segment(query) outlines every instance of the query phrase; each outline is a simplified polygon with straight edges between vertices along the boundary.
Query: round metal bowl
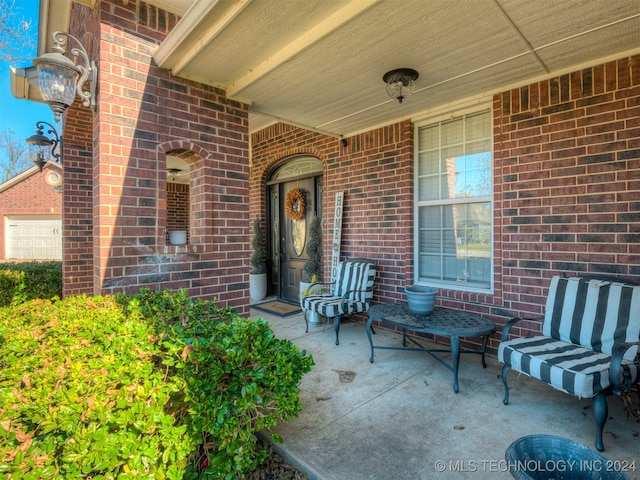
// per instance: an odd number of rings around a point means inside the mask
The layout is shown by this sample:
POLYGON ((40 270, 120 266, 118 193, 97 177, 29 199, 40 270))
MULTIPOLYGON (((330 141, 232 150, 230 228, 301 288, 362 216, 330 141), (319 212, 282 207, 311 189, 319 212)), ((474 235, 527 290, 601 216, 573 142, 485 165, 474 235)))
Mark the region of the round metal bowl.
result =
POLYGON ((603 480, 624 479, 629 480, 627 475, 620 470, 623 466, 616 462, 610 461, 596 451, 570 440, 550 435, 529 435, 515 441, 507 448, 505 456, 511 475, 517 480, 603 480))

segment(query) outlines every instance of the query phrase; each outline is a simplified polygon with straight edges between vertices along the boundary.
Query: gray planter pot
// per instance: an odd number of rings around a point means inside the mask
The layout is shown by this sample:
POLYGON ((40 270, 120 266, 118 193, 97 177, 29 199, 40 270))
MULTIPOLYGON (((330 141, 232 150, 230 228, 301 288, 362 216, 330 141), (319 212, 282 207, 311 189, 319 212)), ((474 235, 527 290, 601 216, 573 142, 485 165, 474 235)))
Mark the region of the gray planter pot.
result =
POLYGON ((267 289, 267 273, 261 274, 250 274, 250 299, 253 301, 258 301, 263 299, 266 297, 267 289))
POLYGON ((414 285, 405 288, 409 309, 414 315, 427 315, 433 310, 438 290, 431 287, 414 285))

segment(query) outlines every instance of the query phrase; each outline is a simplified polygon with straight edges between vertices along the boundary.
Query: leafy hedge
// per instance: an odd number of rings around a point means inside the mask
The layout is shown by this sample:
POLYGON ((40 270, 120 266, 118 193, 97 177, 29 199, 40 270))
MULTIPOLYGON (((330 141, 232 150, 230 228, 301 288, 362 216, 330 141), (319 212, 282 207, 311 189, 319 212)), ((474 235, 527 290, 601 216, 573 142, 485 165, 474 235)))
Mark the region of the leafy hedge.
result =
POLYGON ((25 479, 58 478, 128 479, 147 478, 161 479, 230 478, 244 477, 263 461, 267 453, 257 448, 255 432, 292 418, 300 411, 298 383, 313 364, 312 358, 289 341, 276 339, 266 321, 240 318, 232 309, 222 309, 210 302, 190 300, 186 292, 168 293, 145 290, 140 295, 111 297, 70 297, 61 301, 36 300, 0 310, 0 476, 25 479))
POLYGON ((33 262, 7 263, 0 263, 0 307, 18 304, 28 300, 39 299, 51 299, 62 296, 62 267, 61 262, 50 261, 44 262, 33 262))

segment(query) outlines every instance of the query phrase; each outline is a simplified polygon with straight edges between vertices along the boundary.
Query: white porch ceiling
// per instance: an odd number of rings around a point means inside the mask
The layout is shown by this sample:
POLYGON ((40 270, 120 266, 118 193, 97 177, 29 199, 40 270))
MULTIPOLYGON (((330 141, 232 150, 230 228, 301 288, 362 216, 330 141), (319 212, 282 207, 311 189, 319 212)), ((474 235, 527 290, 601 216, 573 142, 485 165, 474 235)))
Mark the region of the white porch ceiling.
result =
MULTIPOLYGON (((155 62, 175 75, 225 89, 230 98, 250 103, 250 130, 255 131, 278 120, 339 136, 347 136, 406 118, 417 118, 431 111, 469 99, 480 98, 505 89, 640 52, 640 0, 145 0, 150 4, 181 16, 181 20, 154 54, 155 62), (387 97, 382 77, 389 70, 405 67, 419 71, 415 94, 400 104, 387 97)), ((66 4, 73 0, 55 0, 66 4)))
POLYGON ((250 103, 252 132, 277 119, 336 135, 346 136, 397 120, 414 117, 437 107, 538 79, 572 71, 595 62, 640 51, 640 0, 223 0, 175 1, 186 9, 180 22, 154 55, 156 61, 175 75, 224 88, 230 97, 250 103), (401 105, 386 96, 382 75, 389 70, 403 67, 413 68, 419 72, 415 93, 401 105))

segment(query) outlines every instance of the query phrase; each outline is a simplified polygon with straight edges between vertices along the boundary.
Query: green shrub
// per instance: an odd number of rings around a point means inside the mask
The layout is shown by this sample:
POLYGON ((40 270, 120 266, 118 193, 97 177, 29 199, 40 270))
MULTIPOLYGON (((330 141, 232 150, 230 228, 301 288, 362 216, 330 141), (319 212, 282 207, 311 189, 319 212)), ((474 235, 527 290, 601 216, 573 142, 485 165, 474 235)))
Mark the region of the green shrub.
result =
POLYGON ((239 318, 232 309, 221 309, 211 302, 191 301, 186 293, 151 292, 147 290, 135 296, 101 297, 71 297, 54 303, 38 300, 3 309, 0 313, 0 475, 23 479, 62 478, 124 479, 145 478, 163 479, 232 478, 247 476, 267 455, 256 446, 255 432, 287 420, 301 411, 298 386, 303 374, 311 370, 312 358, 288 341, 276 339, 266 322, 239 318))
POLYGON ((265 459, 267 452, 257 446, 255 432, 275 426, 277 422, 289 420, 301 411, 298 386, 304 373, 309 372, 313 363, 312 358, 289 341, 277 339, 266 321, 241 318, 231 309, 212 309, 212 302, 190 301, 185 292, 173 293, 144 290, 128 300, 147 317, 156 319, 156 329, 182 351, 180 358, 165 358, 164 362, 169 368, 169 375, 180 376, 184 381, 179 410, 174 410, 174 416, 183 420, 191 436, 202 439, 198 449, 192 456, 185 479, 198 478, 199 473, 216 478, 241 478, 253 470, 265 459))
POLYGON ((41 262, 31 261, 16 263, 0 263, 0 306, 14 305, 24 301, 36 299, 50 299, 62 297, 62 262, 51 261, 41 262), (19 283, 15 283, 15 272, 22 272, 19 283))
POLYGON ((154 364, 154 358, 164 355, 160 337, 153 330, 153 326, 132 315, 127 316, 113 299, 98 297, 71 297, 60 302, 34 301, 3 310, 0 331, 0 472, 8 473, 13 478, 31 479, 52 478, 181 478, 189 455, 196 443, 164 408, 180 387, 154 364))
POLYGON ((24 272, 13 270, 0 270, 0 307, 11 305, 16 305, 26 301, 25 287, 26 288, 24 272))

